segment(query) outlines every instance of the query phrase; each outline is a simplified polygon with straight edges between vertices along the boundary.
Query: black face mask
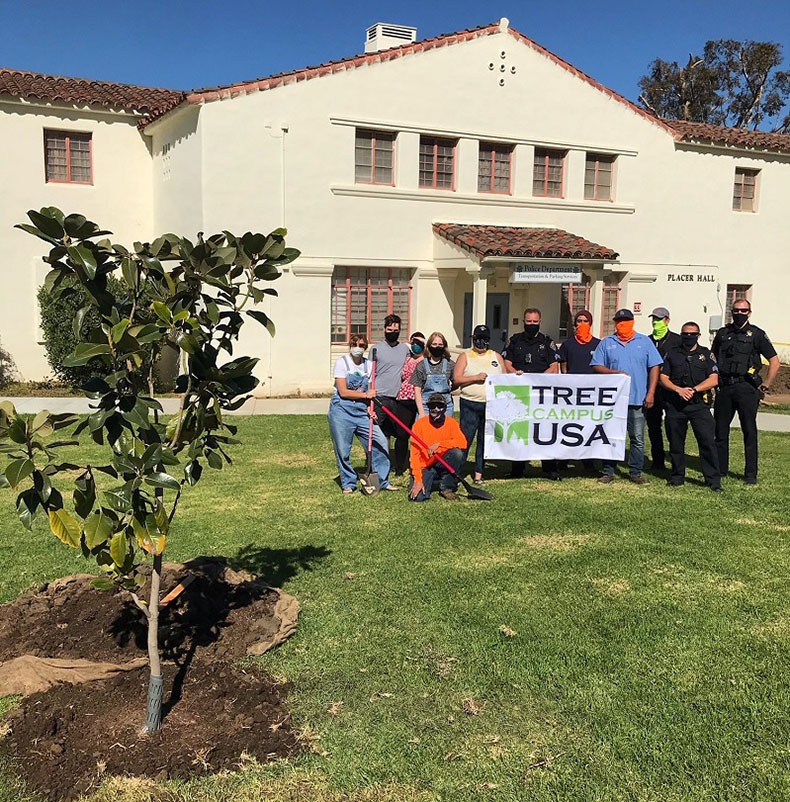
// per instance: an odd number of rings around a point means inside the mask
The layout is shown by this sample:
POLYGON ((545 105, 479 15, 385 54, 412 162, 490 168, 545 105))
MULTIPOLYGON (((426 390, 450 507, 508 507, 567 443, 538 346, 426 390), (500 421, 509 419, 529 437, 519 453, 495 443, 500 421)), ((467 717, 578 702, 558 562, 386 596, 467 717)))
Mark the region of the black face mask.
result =
POLYGON ((739 312, 733 312, 732 319, 733 317, 733 323, 738 329, 744 326, 748 320, 748 314, 739 312))
POLYGON ((479 339, 473 339, 473 346, 478 349, 488 349, 489 344, 489 340, 479 339))
POLYGON ((682 345, 686 350, 690 350, 694 348, 697 343, 700 333, 681 333, 681 341, 682 345))
POLYGON ((400 331, 385 331, 385 340, 389 343, 393 344, 398 342, 400 331))
POLYGON ((539 332, 540 328, 540 324, 530 324, 524 323, 524 330, 528 337, 531 338, 535 337, 539 332))
POLYGON ((434 358, 439 358, 444 356, 445 348, 442 346, 429 346, 429 352, 434 358))

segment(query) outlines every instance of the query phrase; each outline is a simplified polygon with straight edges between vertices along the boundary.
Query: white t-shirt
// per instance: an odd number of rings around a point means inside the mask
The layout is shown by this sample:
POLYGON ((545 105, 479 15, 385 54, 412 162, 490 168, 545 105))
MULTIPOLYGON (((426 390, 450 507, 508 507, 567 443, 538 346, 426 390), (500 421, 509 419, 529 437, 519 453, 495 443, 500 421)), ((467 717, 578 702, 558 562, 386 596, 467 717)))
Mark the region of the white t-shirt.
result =
MULTIPOLYGON (((360 376, 361 377, 370 376, 371 372, 371 362, 364 357, 358 366, 349 354, 337 360, 334 366, 333 375, 333 379, 343 378, 347 380, 350 375, 360 376)), ((335 386, 334 394, 339 395, 335 386)))

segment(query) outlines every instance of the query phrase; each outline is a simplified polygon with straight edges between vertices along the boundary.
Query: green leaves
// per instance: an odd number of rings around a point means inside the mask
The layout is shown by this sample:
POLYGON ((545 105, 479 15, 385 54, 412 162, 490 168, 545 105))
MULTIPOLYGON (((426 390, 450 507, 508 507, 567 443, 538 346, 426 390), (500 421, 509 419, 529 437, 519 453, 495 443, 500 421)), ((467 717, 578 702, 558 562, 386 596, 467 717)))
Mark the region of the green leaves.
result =
POLYGON ((22 459, 15 459, 8 464, 5 470, 5 476, 10 486, 15 490, 19 483, 32 474, 35 466, 32 460, 28 458, 22 459))
POLYGON ((96 275, 97 263, 95 255, 84 245, 78 245, 74 246, 69 246, 66 250, 71 261, 77 269, 81 269, 88 279, 94 279, 96 275))
POLYGON ((285 245, 285 229, 237 236, 227 231, 192 240, 167 233, 149 243, 135 242, 131 249, 98 237, 107 234, 82 214, 67 214, 51 206, 28 213, 31 222, 17 227, 50 244, 43 260, 52 267, 39 297, 51 300, 49 329, 56 330, 64 343, 57 364, 92 398, 91 413, 80 420, 43 411, 34 417, 18 415, 11 404, 0 403, 0 456, 6 460, 0 486, 17 487, 17 515, 28 530, 40 510, 47 512, 52 533, 65 544, 94 559, 105 575, 94 583, 99 588, 134 587, 138 565, 149 555, 161 555, 171 533, 171 522, 183 489, 200 481, 206 465, 217 470, 230 463, 236 428, 223 420, 223 412, 238 408, 258 382, 253 373, 257 359, 235 354, 243 325, 253 319, 275 335, 274 323, 258 305, 277 294, 268 284, 282 275, 278 269, 300 254, 285 245), (185 394, 180 415, 166 423, 158 419, 163 407, 151 395, 151 370, 156 358, 169 351, 183 367, 175 388, 185 394), (75 422, 74 437, 87 432, 104 453, 95 467, 57 460, 57 449, 75 441, 65 439, 49 442, 52 433, 75 422), (118 480, 115 486, 99 492, 94 477, 98 470, 118 480), (70 483, 73 512, 64 508, 65 481, 70 483))
POLYGON ((68 367, 72 367, 86 364, 90 359, 99 356, 112 354, 112 350, 109 343, 81 343, 75 348, 74 352, 63 360, 63 364, 68 367))
POLYGON ((264 325, 269 332, 271 336, 275 336, 275 327, 273 322, 264 312, 257 310, 249 310, 245 313, 264 325))
POLYGON ((159 487, 176 490, 180 489, 180 482, 174 477, 169 474, 162 472, 154 472, 145 476, 145 482, 150 485, 155 487, 159 487))
POLYGON ((106 542, 113 533, 114 525, 113 521, 100 509, 90 515, 86 519, 84 524, 85 540, 86 544, 89 549, 94 549, 106 542))
POLYGON ((65 544, 74 548, 78 548, 80 544, 81 534, 81 527, 75 518, 64 509, 51 510, 49 512, 49 518, 50 528, 53 534, 65 544))

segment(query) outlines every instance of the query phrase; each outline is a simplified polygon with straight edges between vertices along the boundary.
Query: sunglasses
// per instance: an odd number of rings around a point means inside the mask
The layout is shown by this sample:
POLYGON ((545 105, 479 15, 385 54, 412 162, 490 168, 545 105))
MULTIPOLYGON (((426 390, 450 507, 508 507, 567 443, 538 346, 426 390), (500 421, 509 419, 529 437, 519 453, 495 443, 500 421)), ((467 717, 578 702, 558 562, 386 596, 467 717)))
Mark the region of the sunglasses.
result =
POLYGON ((444 404, 433 403, 435 404, 429 404, 427 405, 429 410, 446 410, 447 406, 444 404))

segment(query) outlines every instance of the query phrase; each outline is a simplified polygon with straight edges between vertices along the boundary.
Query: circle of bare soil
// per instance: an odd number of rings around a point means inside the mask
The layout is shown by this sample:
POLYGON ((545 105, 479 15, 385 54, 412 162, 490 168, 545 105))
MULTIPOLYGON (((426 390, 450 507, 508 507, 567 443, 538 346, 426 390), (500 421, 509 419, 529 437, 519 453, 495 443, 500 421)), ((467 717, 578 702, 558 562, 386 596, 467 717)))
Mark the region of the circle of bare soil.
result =
MULTIPOLYGON (((148 679, 147 669, 80 686, 59 685, 47 691, 26 697, 10 719, 9 751, 27 788, 54 800, 70 800, 98 786, 108 775, 129 775, 156 779, 185 778, 239 768, 246 754, 262 761, 291 755, 299 746, 283 701, 288 689, 259 673, 256 669, 198 663, 187 673, 174 701, 165 695, 166 716, 160 733, 141 735, 148 679)), ((178 686, 177 667, 164 666, 165 688, 178 686)))
MULTIPOLYGON (((0 663, 24 653, 42 657, 77 658, 122 662, 146 655, 147 622, 127 594, 97 591, 91 584, 91 575, 76 575, 31 589, 9 604, 0 606, 0 663)), ((204 659, 237 659, 245 656, 249 646, 272 635, 279 627, 271 615, 277 599, 277 591, 255 580, 250 574, 233 572, 221 558, 198 558, 185 564, 164 564, 161 587, 165 590, 175 587, 190 574, 195 579, 176 601, 160 611, 160 647, 163 660, 204 659)), ((147 599, 147 588, 142 588, 141 597, 147 599)))
MULTIPOLYGON (((255 667, 233 665, 256 645, 276 635, 280 623, 274 614, 279 592, 254 579, 250 574, 233 572, 221 558, 199 558, 183 565, 164 565, 162 591, 173 589, 190 574, 195 580, 160 613, 160 639, 165 687, 162 732, 142 736, 149 671, 145 667, 81 685, 62 684, 25 697, 8 719, 9 732, 0 742, 28 789, 53 800, 69 800, 97 785, 105 775, 115 774, 164 778, 183 778, 237 767, 245 754, 262 761, 292 755, 299 747, 284 700, 290 688, 255 667)), ((124 593, 108 593, 93 589, 88 575, 78 575, 36 587, 0 609, 0 663, 26 654, 42 658, 73 658, 124 664, 146 656, 146 620, 124 593)))

